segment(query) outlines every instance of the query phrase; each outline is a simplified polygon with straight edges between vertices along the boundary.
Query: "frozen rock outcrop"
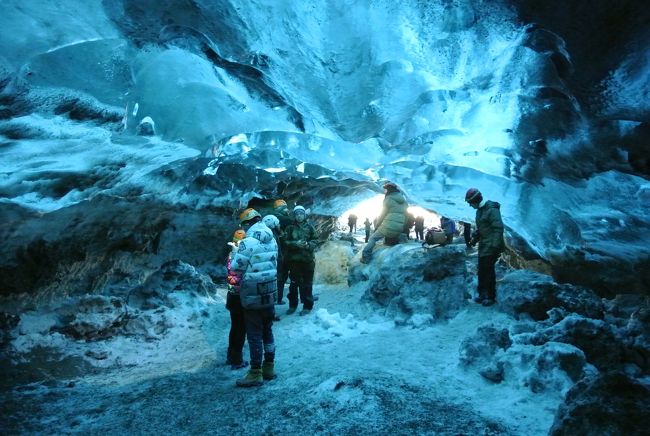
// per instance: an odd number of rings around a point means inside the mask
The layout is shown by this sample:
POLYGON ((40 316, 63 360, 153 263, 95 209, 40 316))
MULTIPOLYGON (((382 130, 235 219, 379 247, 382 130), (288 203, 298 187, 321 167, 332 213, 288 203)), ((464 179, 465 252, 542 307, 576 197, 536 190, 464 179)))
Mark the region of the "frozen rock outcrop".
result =
POLYGON ((608 372, 597 376, 586 378, 575 385, 567 394, 565 403, 559 408, 549 434, 555 436, 579 434, 615 434, 637 436, 647 434, 647 430, 650 426, 650 417, 648 401, 650 397, 650 386, 626 375, 618 372, 608 372))
POLYGON ((466 297, 467 282, 465 262, 465 251, 461 246, 453 245, 429 249, 423 247, 418 243, 406 243, 387 248, 376 249, 371 263, 367 266, 360 264, 354 265, 350 270, 349 283, 353 284, 364 280, 363 286, 368 288, 364 297, 384 308, 385 313, 396 318, 397 322, 420 325, 424 322, 444 319, 451 316, 460 309, 466 297))
POLYGON ((560 284, 554 281, 550 276, 526 270, 515 270, 509 272, 500 280, 498 288, 499 295, 498 302, 500 308, 517 316, 523 313, 527 314, 535 320, 541 320, 548 319, 550 310, 554 308, 560 308, 569 313, 575 313, 596 319, 602 319, 604 315, 604 302, 593 291, 568 284, 560 284))

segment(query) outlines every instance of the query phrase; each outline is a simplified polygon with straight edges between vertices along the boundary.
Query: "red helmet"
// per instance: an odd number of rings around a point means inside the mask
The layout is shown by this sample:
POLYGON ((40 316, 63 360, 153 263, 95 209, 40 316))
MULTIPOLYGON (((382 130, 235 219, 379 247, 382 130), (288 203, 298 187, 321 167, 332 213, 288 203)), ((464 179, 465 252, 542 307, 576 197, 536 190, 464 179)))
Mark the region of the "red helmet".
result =
POLYGON ((465 201, 469 203, 479 203, 481 202, 483 198, 481 193, 478 189, 474 188, 470 188, 466 193, 465 197, 465 201))

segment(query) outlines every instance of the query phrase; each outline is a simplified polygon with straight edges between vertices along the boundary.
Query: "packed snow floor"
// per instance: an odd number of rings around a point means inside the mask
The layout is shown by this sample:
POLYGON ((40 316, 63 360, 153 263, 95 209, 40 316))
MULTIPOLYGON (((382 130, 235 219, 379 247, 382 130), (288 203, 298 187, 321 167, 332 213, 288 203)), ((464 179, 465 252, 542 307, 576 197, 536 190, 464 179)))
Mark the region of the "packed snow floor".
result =
POLYGON ((225 363, 229 318, 224 302, 225 288, 215 296, 191 297, 179 291, 179 300, 185 299, 185 310, 180 305, 178 323, 164 338, 142 342, 131 342, 124 338, 107 341, 110 366, 103 370, 66 381, 25 385, 3 394, 5 434, 58 434, 71 432, 89 434, 493 434, 536 435, 548 433, 561 395, 534 394, 529 389, 504 382, 494 385, 475 372, 462 369, 457 362, 460 342, 486 322, 504 328, 515 321, 494 307, 486 308, 467 301, 466 308, 451 320, 419 328, 395 326, 393 320, 382 318, 375 307, 361 301, 363 290, 359 287, 315 285, 315 293, 319 298, 312 313, 306 316, 284 315, 288 306, 275 306, 282 319, 273 324, 277 347, 276 369, 280 377, 257 388, 235 388, 235 380, 245 375, 246 369, 233 371, 225 363), (197 308, 197 304, 205 308, 199 317, 186 316, 191 322, 179 321, 197 308))

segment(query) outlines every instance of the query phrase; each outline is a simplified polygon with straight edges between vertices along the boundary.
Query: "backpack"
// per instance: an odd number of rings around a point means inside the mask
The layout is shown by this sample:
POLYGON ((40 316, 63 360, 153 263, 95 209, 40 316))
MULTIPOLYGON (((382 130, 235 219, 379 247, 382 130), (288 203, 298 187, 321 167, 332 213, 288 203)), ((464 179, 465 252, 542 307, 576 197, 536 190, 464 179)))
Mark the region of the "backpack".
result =
POLYGON ((424 244, 431 245, 438 245, 446 243, 446 237, 444 233, 440 231, 436 231, 433 229, 427 229, 424 238, 424 244))

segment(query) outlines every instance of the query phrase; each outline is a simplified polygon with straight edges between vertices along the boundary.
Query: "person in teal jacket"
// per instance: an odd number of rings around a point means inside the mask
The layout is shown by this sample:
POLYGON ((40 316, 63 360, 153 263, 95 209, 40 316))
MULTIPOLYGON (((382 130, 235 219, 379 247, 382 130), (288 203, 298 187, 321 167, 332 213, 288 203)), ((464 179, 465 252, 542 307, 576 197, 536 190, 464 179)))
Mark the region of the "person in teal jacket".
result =
POLYGON ((406 220, 406 216, 408 204, 405 198, 398 188, 396 184, 392 182, 388 182, 384 184, 385 196, 382 211, 378 218, 375 232, 370 237, 362 252, 361 263, 369 263, 372 257, 373 248, 379 240, 387 238, 397 238, 403 231, 406 220))
POLYGON ((496 280, 495 265, 500 255, 505 250, 505 244, 503 236, 504 226, 500 212, 500 204, 483 198, 481 192, 475 188, 471 188, 466 193, 465 200, 472 208, 476 209, 476 222, 477 230, 470 242, 471 247, 479 243, 478 256, 478 294, 474 301, 485 306, 493 305, 496 301, 496 280))

